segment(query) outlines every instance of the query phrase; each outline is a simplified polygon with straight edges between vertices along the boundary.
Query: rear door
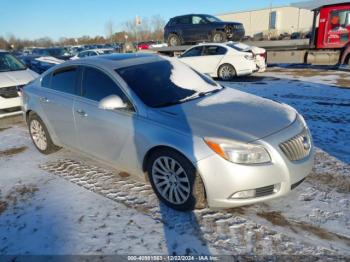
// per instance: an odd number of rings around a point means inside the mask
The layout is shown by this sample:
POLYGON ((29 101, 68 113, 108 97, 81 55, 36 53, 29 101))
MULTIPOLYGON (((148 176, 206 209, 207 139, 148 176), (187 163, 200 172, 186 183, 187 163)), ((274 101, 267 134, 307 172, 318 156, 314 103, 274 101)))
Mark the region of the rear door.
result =
POLYGON ((204 74, 215 74, 218 66, 220 62, 226 53, 227 52, 226 48, 220 46, 212 45, 204 45, 206 46, 201 46, 193 48, 186 52, 180 59, 182 61, 196 70, 204 74))
POLYGON ((119 162, 120 156, 130 137, 133 133, 133 123, 134 111, 125 109, 105 110, 98 107, 101 99, 114 94, 120 96, 125 103, 131 103, 113 78, 105 72, 95 67, 84 66, 82 69, 81 96, 75 100, 74 109, 74 113, 80 150, 102 160, 115 164, 119 162))
POLYGON ((43 79, 42 84, 45 89, 45 91, 41 93, 39 100, 49 125, 61 142, 66 145, 74 147, 77 147, 73 110, 73 102, 77 92, 77 87, 78 67, 74 66, 61 68, 48 75, 46 79, 43 79))

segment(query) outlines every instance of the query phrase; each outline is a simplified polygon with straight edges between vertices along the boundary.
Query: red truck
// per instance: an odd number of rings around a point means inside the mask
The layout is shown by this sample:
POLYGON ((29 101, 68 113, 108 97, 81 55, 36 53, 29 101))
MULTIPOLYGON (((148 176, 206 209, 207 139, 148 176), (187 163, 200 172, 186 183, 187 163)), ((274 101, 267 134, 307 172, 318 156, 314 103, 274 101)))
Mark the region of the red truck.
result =
MULTIPOLYGON (((350 2, 342 1, 325 1, 320 0, 316 1, 303 2, 299 4, 294 5, 301 8, 306 8, 314 11, 314 18, 313 22, 312 35, 308 46, 289 45, 293 47, 291 48, 273 46, 268 53, 268 63, 302 63, 322 65, 338 65, 343 64, 350 65, 350 2)), ((287 40, 286 42, 291 41, 295 41, 293 40, 287 40)))

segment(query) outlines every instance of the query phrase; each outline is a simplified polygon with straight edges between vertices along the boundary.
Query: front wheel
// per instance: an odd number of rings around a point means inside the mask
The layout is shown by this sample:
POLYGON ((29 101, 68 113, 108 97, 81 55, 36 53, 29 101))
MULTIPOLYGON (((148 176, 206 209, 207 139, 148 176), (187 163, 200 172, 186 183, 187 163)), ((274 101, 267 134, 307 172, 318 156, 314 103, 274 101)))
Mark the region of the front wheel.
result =
POLYGON ((197 208, 203 208, 206 206, 206 202, 203 182, 191 162, 182 155, 175 151, 166 149, 161 149, 152 154, 149 159, 147 170, 153 190, 161 201, 162 201, 168 206, 180 211, 188 211, 197 208))
POLYGON ((236 76, 236 72, 233 66, 229 64, 224 64, 220 66, 218 70, 218 75, 221 80, 228 81, 233 80, 236 76))
POLYGON ((29 115, 28 124, 29 132, 32 140, 34 144, 39 151, 44 154, 49 154, 58 151, 60 148, 53 143, 50 136, 48 131, 45 125, 41 119, 38 115, 32 113, 32 114, 29 115))

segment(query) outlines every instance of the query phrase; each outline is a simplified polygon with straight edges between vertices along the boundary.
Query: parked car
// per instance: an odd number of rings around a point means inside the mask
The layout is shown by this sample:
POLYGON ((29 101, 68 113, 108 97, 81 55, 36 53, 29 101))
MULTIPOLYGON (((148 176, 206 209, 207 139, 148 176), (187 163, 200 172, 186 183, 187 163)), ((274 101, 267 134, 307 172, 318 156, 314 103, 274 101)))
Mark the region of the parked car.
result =
POLYGON ((71 55, 65 48, 59 47, 53 47, 51 48, 36 48, 32 50, 32 54, 34 55, 45 56, 51 56, 62 60, 66 60, 70 59, 71 55))
POLYGON ((302 116, 289 106, 232 89, 223 87, 174 58, 163 57, 151 54, 115 54, 76 61, 69 61, 50 69, 39 78, 24 88, 24 112, 31 138, 39 151, 46 154, 56 151, 61 147, 67 147, 85 153, 118 169, 148 179, 159 199, 171 207, 180 210, 190 210, 196 207, 204 207, 207 202, 210 207, 234 207, 269 200, 285 195, 300 184, 313 167, 314 151, 309 130, 302 116))
POLYGON ((21 62, 9 52, 0 50, 0 118, 20 113, 22 104, 19 96, 19 92, 21 88, 29 82, 36 78, 39 75, 29 69, 21 62))
POLYGON ((223 42, 232 40, 235 41, 240 41, 244 37, 245 33, 244 27, 242 23, 232 22, 225 22, 213 16, 204 14, 191 14, 187 15, 179 16, 170 19, 170 21, 166 25, 164 29, 164 38, 168 43, 169 46, 177 46, 189 43, 210 42, 223 42))
POLYGON ((141 42, 137 44, 137 49, 140 50, 147 50, 151 47, 149 46, 155 42, 141 42))
POLYGON ((16 57, 21 61, 30 69, 35 72, 39 74, 41 74, 53 66, 64 62, 64 60, 58 59, 54 57, 49 56, 31 55, 23 55, 16 57))
POLYGON ((208 43, 206 44, 200 44, 189 49, 182 54, 179 58, 180 60, 194 69, 201 73, 220 78, 222 80, 231 80, 237 76, 249 75, 258 70, 254 56, 252 53, 239 50, 231 43, 226 43, 222 44, 218 43, 208 43))
POLYGON ((74 60, 86 57, 102 55, 109 54, 113 53, 115 51, 112 49, 93 49, 89 50, 83 51, 70 58, 72 60, 74 60))

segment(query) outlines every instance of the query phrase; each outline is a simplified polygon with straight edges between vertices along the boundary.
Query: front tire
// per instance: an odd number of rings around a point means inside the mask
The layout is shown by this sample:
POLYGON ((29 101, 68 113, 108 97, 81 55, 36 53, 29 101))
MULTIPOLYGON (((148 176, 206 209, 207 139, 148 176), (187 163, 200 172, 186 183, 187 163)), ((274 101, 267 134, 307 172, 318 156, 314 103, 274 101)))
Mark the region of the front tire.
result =
POLYGON ((218 70, 218 75, 221 80, 225 81, 229 81, 233 80, 236 76, 237 75, 236 72, 235 68, 231 65, 229 64, 224 64, 220 66, 218 70))
POLYGON ((29 116, 28 123, 28 127, 31 138, 35 146, 41 153, 46 154, 50 154, 55 152, 59 150, 60 148, 53 143, 49 133, 45 125, 39 116, 33 113, 32 112, 29 116))
POLYGON ((174 150, 166 149, 160 149, 152 154, 148 159, 147 172, 153 189, 159 199, 168 206, 179 211, 189 211, 198 208, 204 208, 206 205, 205 192, 203 183, 200 177, 192 163, 182 155, 174 150))

